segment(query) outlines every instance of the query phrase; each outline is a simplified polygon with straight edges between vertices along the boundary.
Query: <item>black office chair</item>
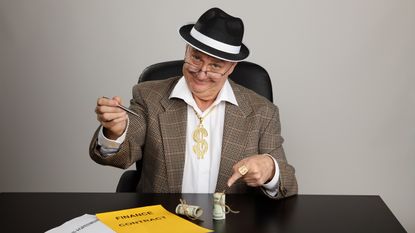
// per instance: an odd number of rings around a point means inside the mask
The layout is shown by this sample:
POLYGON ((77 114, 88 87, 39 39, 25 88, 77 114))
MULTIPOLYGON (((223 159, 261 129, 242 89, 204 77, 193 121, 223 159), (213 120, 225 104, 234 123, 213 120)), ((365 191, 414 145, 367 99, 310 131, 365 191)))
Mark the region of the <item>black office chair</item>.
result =
MULTIPOLYGON (((269 75, 265 69, 258 65, 250 62, 243 61, 238 63, 230 77, 230 79, 239 84, 254 91, 259 94, 265 97, 273 103, 273 98, 272 87, 269 75)), ((166 78, 178 76, 182 76, 182 68, 184 61, 182 60, 178 60, 174 61, 171 61, 154 64, 146 68, 139 77, 138 83, 146 81, 166 79, 166 78)), ((116 192, 136 192, 136 188, 141 176, 142 164, 139 160, 136 164, 136 170, 129 170, 123 173, 117 186, 116 192)))

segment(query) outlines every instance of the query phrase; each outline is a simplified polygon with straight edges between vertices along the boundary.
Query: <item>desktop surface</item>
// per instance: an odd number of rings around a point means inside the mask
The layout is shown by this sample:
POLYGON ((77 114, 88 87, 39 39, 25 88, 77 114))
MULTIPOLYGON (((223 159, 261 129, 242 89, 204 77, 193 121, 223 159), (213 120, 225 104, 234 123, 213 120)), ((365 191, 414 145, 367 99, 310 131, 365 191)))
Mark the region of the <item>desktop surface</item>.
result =
POLYGON ((160 204, 169 211, 174 213, 176 206, 180 203, 180 199, 184 199, 188 204, 201 206, 204 212, 200 220, 191 221, 201 226, 211 229, 215 232, 229 233, 234 232, 251 232, 255 233, 270 232, 292 233, 297 232, 356 232, 374 233, 391 232, 406 232, 399 222, 379 196, 320 195, 299 195, 280 200, 273 200, 261 195, 239 194, 226 194, 226 203, 234 210, 241 211, 237 214, 229 213, 224 220, 212 220, 213 198, 211 194, 148 194, 126 193, 0 193, 0 212, 1 232, 44 232, 76 217, 86 214, 92 214, 110 211, 160 204))

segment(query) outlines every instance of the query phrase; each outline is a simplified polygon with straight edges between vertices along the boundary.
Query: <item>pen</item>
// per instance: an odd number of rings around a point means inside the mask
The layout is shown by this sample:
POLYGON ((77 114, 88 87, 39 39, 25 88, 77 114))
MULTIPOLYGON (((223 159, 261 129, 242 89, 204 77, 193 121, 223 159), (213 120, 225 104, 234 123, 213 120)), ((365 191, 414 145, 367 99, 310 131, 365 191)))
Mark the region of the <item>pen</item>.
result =
MULTIPOLYGON (((118 104, 118 107, 131 114, 138 117, 139 115, 133 111, 126 107, 120 104, 118 104)), ((105 96, 103 96, 103 98, 107 99, 111 99, 105 96)))

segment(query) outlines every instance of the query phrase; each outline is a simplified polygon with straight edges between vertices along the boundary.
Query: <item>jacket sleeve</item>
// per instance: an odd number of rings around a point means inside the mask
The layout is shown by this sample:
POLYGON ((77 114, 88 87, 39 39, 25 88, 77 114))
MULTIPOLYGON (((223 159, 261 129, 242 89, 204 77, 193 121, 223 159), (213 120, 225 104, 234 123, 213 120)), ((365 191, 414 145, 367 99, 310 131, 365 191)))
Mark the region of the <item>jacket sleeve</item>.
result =
POLYGON ((121 145, 119 151, 113 155, 109 156, 105 156, 101 155, 97 141, 99 126, 94 134, 91 141, 89 149, 89 153, 91 158, 96 162, 103 165, 107 165, 125 169, 132 165, 134 163, 142 158, 142 148, 145 140, 147 120, 146 113, 145 105, 136 85, 133 89, 133 98, 130 102, 130 109, 137 113, 138 116, 131 115, 129 118, 129 123, 125 141, 121 145))
POLYGON ((281 135, 281 129, 279 117, 279 113, 278 109, 275 105, 272 109, 272 116, 267 124, 262 131, 260 138, 259 145, 259 149, 261 154, 269 154, 275 158, 278 164, 279 168, 279 182, 278 192, 277 196, 271 196, 264 190, 263 190, 266 195, 272 198, 278 199, 298 194, 298 187, 295 175, 295 170, 292 165, 288 164, 284 151, 282 144, 284 140, 281 135))

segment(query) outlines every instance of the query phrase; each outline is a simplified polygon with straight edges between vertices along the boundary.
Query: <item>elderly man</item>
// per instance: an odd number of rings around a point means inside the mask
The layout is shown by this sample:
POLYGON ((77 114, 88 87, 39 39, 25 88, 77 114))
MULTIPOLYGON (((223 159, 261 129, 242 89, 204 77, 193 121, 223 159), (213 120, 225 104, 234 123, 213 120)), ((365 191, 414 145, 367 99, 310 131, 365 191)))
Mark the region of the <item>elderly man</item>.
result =
POLYGON ((250 51, 242 42, 244 27, 241 19, 231 16, 217 8, 212 8, 203 14, 195 24, 182 26, 179 31, 182 38, 186 41, 185 60, 183 67, 183 77, 173 77, 165 80, 144 82, 134 86, 130 108, 138 115, 129 115, 118 107, 121 103, 119 96, 111 99, 99 98, 96 107, 97 119, 102 124, 93 137, 90 148, 90 155, 97 163, 126 168, 141 159, 143 164, 141 177, 136 191, 156 193, 160 192, 181 193, 211 193, 225 190, 229 193, 255 191, 260 190, 271 198, 280 198, 297 194, 297 185, 293 167, 287 163, 282 146, 278 108, 266 99, 228 79, 238 62, 248 57, 250 51))

